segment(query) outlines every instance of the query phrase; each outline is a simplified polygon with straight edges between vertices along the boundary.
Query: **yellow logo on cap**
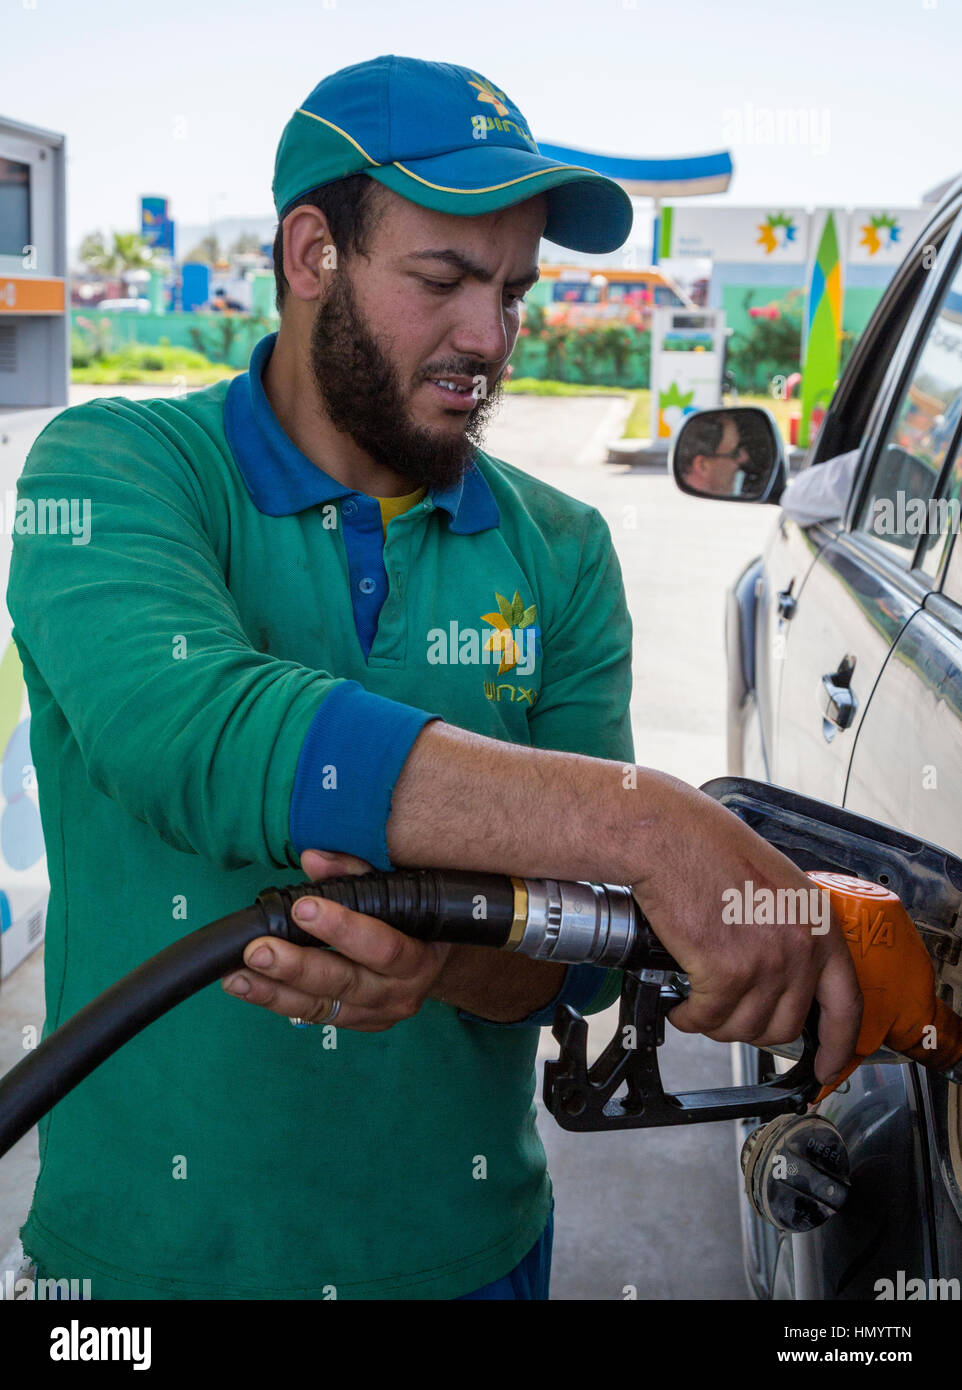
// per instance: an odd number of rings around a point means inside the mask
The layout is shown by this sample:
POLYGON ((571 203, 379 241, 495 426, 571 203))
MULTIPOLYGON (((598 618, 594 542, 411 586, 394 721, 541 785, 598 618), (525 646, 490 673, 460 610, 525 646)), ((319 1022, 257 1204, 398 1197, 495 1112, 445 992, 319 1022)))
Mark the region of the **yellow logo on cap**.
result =
POLYGON ((498 116, 503 117, 508 114, 509 108, 506 104, 506 96, 504 92, 495 88, 490 82, 474 73, 474 79, 467 84, 477 89, 479 94, 477 100, 481 102, 487 102, 493 105, 498 116))

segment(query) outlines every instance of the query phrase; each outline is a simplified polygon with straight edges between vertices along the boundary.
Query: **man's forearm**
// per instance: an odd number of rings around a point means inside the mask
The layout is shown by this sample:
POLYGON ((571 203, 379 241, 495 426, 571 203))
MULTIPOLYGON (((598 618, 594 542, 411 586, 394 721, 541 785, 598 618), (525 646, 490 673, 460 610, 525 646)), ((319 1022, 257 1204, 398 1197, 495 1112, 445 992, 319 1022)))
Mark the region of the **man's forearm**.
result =
MULTIPOLYGON (((667 775, 603 759, 505 744, 439 721, 426 725, 416 740, 394 789, 386 839, 392 862, 397 866, 448 868, 530 876, 629 883, 644 877, 648 827, 664 818, 676 781, 667 775)), ((482 948, 464 947, 454 949, 430 996, 495 1022, 515 1022, 546 1006, 561 991, 566 967, 482 948)))
POLYGON ((395 786, 386 831, 389 854, 395 866, 471 869, 520 875, 629 883, 646 877, 646 856, 657 852, 681 784, 669 775, 607 760, 504 743, 437 721, 426 725, 414 743, 395 786))

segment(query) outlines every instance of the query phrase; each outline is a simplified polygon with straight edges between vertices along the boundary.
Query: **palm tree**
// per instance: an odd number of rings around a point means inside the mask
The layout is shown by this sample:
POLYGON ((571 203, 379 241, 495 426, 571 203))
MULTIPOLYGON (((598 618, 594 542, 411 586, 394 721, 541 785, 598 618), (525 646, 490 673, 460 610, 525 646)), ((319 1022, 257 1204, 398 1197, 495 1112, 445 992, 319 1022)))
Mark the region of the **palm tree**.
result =
POLYGON ((230 249, 230 255, 237 255, 261 252, 261 239, 257 234, 248 231, 240 233, 230 249))
POLYGON ((216 236, 208 235, 201 240, 191 251, 182 258, 183 263, 205 263, 213 266, 221 261, 221 251, 216 236))
POLYGON ((81 244, 79 258, 94 274, 110 278, 123 278, 128 271, 150 268, 153 264, 153 250, 138 233, 113 233, 112 245, 108 245, 102 233, 96 232, 87 235, 81 244))

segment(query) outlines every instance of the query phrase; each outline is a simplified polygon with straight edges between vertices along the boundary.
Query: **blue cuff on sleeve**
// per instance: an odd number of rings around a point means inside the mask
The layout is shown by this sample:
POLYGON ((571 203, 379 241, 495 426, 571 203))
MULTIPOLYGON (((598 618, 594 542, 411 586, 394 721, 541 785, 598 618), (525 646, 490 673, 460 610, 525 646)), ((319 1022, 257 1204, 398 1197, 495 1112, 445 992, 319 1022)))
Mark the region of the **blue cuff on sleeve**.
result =
POLYGON ((366 860, 376 869, 391 871, 385 832, 394 787, 413 744, 424 724, 440 716, 366 691, 357 681, 346 680, 332 689, 319 708, 305 736, 298 763, 290 806, 289 824, 292 844, 298 854, 309 848, 350 853, 366 860))
POLYGON ((501 1023, 458 1010, 458 1017, 464 1021, 502 1028, 514 1028, 536 1026, 552 1026, 558 1003, 571 1004, 577 1011, 582 1012, 605 984, 608 973, 608 968, 590 965, 580 965, 567 967, 561 990, 555 998, 536 1012, 523 1019, 508 1023, 501 1023))

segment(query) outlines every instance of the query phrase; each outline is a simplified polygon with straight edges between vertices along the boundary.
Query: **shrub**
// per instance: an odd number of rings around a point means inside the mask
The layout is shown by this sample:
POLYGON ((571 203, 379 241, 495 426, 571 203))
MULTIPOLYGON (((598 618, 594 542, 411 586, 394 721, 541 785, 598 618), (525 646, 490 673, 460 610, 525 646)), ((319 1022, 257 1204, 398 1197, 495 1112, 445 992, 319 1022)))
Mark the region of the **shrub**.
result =
POLYGON ((77 368, 90 366, 94 358, 94 348, 89 339, 80 332, 74 331, 71 335, 71 366, 77 368))

